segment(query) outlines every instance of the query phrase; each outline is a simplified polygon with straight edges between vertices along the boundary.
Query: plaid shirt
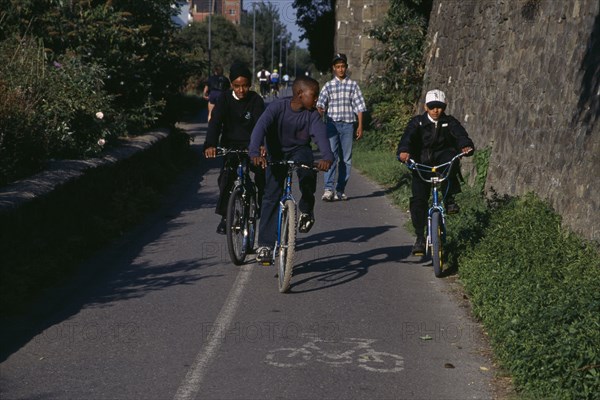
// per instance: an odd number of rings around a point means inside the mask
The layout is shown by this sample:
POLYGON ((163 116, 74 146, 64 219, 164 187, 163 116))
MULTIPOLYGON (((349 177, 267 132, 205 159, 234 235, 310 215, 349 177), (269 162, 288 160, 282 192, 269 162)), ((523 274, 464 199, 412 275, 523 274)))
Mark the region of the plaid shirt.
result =
POLYGON ((317 107, 325 109, 328 117, 337 122, 346 122, 351 123, 355 122, 357 113, 366 111, 366 104, 360 89, 357 83, 347 77, 342 80, 335 77, 324 85, 320 93, 317 103, 317 107))

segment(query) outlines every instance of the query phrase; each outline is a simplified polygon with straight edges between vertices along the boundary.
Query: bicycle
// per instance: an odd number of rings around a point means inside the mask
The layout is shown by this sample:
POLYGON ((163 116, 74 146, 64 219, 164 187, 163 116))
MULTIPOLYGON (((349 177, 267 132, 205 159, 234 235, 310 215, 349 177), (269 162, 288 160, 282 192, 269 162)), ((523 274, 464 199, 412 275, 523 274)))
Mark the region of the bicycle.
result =
POLYGON ((411 158, 406 164, 409 169, 416 171, 419 178, 426 182, 431 183, 432 203, 428 211, 427 237, 426 246, 431 256, 435 277, 442 277, 446 269, 444 248, 446 237, 445 211, 440 198, 441 184, 448 179, 449 175, 454 163, 459 159, 469 153, 464 152, 456 155, 448 162, 435 166, 430 166, 417 163, 411 158), (423 177, 422 173, 432 174, 430 178, 423 177))
POLYGON ((226 228, 226 232, 228 251, 232 262, 236 265, 240 265, 245 261, 247 254, 253 250, 257 231, 258 208, 257 203, 257 189, 254 183, 250 177, 250 161, 247 155, 249 150, 237 150, 218 147, 217 154, 223 156, 232 153, 236 155, 238 159, 238 164, 236 168, 237 176, 230 194, 227 208, 226 219, 227 223, 226 228))
POLYGON ((270 161, 268 165, 283 165, 287 166, 287 175, 284 184, 284 191, 280 201, 278 215, 277 238, 273 250, 272 259, 269 265, 275 264, 277 257, 278 281, 279 292, 284 293, 288 291, 290 286, 294 263, 297 221, 297 205, 292 193, 292 183, 293 173, 299 168, 304 168, 318 171, 318 169, 292 160, 286 161, 270 161))

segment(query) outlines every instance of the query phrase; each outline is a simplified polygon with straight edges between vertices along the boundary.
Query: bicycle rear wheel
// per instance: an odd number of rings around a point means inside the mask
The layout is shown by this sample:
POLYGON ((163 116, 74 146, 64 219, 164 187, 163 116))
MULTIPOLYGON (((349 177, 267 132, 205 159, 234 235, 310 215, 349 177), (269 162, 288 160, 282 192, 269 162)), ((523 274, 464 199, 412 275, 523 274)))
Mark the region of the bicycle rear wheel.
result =
POLYGON ((294 262, 296 233, 296 204, 291 200, 286 200, 282 209, 282 215, 280 225, 280 242, 278 250, 278 258, 277 262, 278 268, 278 285, 280 293, 284 293, 289 290, 292 274, 294 262))
POLYGON ((436 277, 441 277, 443 273, 444 265, 443 240, 443 229, 441 215, 440 211, 434 211, 431 217, 431 230, 430 234, 431 242, 431 254, 434 272, 436 277))
POLYGON ((245 207, 242 188, 235 188, 231 194, 229 199, 226 218, 227 222, 226 232, 229 256, 235 265, 241 265, 245 260, 247 250, 248 220, 247 215, 245 212, 245 207))

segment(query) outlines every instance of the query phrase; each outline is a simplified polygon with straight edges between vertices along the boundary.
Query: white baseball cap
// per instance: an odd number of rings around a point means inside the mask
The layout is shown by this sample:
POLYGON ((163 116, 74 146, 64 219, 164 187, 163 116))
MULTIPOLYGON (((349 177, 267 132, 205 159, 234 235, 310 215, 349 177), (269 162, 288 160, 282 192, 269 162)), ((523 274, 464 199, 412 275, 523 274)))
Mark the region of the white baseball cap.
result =
POLYGON ((446 106, 446 97, 444 92, 438 89, 434 89, 436 90, 431 90, 426 93, 425 102, 428 107, 431 108, 435 106, 440 107, 442 108, 446 106))

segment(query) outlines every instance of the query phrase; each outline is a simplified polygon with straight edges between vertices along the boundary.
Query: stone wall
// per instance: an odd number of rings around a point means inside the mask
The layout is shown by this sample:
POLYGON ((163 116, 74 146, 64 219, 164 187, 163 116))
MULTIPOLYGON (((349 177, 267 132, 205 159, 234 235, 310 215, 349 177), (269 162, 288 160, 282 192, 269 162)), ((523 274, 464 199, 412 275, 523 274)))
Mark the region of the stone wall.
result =
POLYGON ((448 112, 462 121, 479 148, 488 146, 492 148, 487 187, 503 194, 518 195, 533 191, 548 201, 563 217, 564 225, 590 239, 600 241, 600 196, 593 191, 600 189, 600 83, 600 2, 596 0, 434 0, 428 35, 427 65, 423 93, 432 88, 444 89, 449 99, 448 112))
POLYGON ((336 52, 344 53, 348 56, 349 68, 349 73, 354 80, 361 82, 368 77, 370 70, 370 64, 367 63, 366 52, 375 45, 375 41, 369 38, 365 33, 366 30, 374 25, 384 18, 389 8, 389 0, 336 0, 336 27, 335 48, 336 52))

